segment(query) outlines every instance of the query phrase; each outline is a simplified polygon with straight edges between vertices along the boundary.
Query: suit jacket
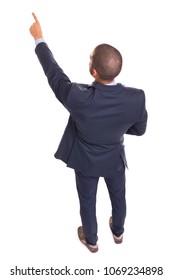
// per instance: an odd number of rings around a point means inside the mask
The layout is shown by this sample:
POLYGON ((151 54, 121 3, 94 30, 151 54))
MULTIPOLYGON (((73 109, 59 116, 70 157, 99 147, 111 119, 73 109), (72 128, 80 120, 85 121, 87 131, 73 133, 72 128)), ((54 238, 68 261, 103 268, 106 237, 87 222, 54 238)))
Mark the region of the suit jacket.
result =
POLYGON ((46 43, 43 42, 37 45, 35 51, 41 64, 50 86, 58 99, 70 113, 69 121, 54 157, 63 161, 70 167, 81 172, 87 176, 98 176, 107 177, 113 175, 117 169, 121 168, 122 164, 126 166, 126 161, 124 149, 124 134, 141 135, 145 133, 147 121, 147 112, 145 106, 145 96, 143 90, 123 86, 120 83, 113 86, 105 85, 95 82, 90 85, 86 84, 72 83, 68 77, 58 65, 46 43))

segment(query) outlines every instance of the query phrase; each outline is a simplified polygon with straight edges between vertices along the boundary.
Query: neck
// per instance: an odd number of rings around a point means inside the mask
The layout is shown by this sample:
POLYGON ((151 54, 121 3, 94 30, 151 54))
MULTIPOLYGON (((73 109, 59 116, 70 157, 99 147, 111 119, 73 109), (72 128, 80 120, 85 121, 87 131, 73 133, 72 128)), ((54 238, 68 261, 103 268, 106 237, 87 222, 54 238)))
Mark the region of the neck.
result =
POLYGON ((107 85, 110 84, 114 84, 115 83, 114 79, 110 81, 111 80, 109 80, 95 79, 96 82, 107 85))

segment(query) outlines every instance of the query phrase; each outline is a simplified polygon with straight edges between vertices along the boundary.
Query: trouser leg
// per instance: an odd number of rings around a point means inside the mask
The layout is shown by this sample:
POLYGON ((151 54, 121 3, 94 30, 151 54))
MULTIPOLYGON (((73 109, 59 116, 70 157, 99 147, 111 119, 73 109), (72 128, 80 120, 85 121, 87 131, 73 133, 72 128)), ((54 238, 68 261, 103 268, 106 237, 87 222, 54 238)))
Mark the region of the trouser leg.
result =
POLYGON ((80 206, 80 212, 82 223, 84 235, 87 242, 92 245, 95 245, 98 239, 97 234, 97 228, 96 207, 96 201, 97 187, 99 178, 97 177, 87 177, 85 176, 79 172, 75 171, 76 179, 76 183, 79 200, 80 206))
POLYGON ((112 231, 116 236, 120 236, 124 231, 124 225, 126 214, 126 207, 125 188, 125 167, 122 167, 121 169, 115 172, 114 176, 110 177, 104 178, 107 186, 112 206, 112 231))

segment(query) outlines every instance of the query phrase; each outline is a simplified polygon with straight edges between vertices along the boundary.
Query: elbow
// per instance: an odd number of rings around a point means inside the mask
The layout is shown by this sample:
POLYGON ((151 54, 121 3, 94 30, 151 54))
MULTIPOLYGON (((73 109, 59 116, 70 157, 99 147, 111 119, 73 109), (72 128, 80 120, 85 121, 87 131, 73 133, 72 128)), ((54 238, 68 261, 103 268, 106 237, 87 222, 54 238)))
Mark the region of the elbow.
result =
POLYGON ((144 135, 146 131, 146 127, 143 129, 137 129, 133 127, 134 128, 127 129, 129 130, 125 133, 128 134, 137 136, 141 136, 144 135))
POLYGON ((144 132, 140 132, 136 135, 139 136, 143 136, 145 134, 145 130, 144 132))

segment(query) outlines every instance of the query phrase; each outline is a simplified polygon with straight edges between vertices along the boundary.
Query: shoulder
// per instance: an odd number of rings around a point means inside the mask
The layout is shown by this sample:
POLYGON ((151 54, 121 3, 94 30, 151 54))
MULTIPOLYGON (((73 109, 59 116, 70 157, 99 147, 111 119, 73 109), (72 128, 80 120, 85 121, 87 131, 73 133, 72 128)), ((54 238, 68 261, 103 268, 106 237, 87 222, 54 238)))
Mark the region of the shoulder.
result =
POLYGON ((123 91, 129 95, 129 97, 133 97, 137 99, 144 100, 145 100, 145 93, 143 89, 133 87, 123 86, 121 87, 123 87, 123 91))
POLYGON ((144 94, 144 90, 139 88, 131 87, 122 85, 122 86, 124 90, 124 91, 128 92, 132 94, 142 94, 143 95, 144 94))
POLYGON ((79 106, 83 105, 85 106, 91 103, 93 98, 95 94, 95 88, 88 84, 76 83, 72 83, 71 85, 70 92, 68 100, 68 104, 72 109, 72 107, 76 108, 79 106))
POLYGON ((75 83, 74 81, 73 86, 73 88, 76 90, 80 91, 84 91, 85 92, 91 89, 92 87, 93 89, 92 85, 88 84, 80 83, 75 83))
POLYGON ((86 96, 91 94, 92 92, 93 94, 94 87, 91 86, 93 85, 78 83, 72 83, 71 92, 73 95, 86 96))
POLYGON ((133 106, 137 106, 135 105, 141 106, 145 106, 145 93, 143 89, 139 88, 131 87, 122 85, 122 89, 121 89, 124 94, 123 93, 124 98, 128 103, 129 104, 133 104, 133 106))

